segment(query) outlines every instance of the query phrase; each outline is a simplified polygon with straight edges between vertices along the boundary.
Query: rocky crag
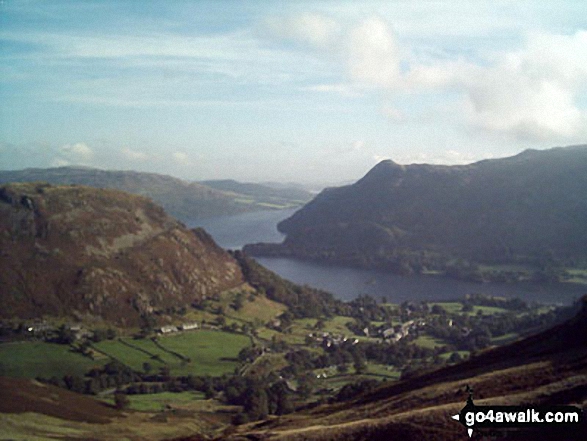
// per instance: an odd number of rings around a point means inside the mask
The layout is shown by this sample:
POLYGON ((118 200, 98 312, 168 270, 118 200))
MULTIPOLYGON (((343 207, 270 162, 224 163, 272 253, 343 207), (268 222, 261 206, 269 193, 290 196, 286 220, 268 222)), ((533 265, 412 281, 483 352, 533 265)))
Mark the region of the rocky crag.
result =
POLYGON ((0 186, 0 316, 4 318, 63 317, 104 320, 120 326, 137 326, 145 316, 157 317, 187 306, 199 299, 240 285, 244 281, 239 266, 230 255, 216 245, 209 235, 201 229, 190 230, 167 214, 149 199, 118 191, 77 186, 60 186, 24 183, 0 186))

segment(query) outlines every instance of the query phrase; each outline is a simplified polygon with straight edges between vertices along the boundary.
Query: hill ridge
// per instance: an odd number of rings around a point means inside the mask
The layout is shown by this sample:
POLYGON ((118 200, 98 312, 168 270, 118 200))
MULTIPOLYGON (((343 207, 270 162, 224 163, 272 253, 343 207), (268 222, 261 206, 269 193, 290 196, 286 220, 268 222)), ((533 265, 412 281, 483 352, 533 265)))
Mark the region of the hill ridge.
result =
POLYGON ((238 263, 202 230, 189 230, 180 222, 166 215, 163 209, 147 198, 109 189, 98 189, 80 186, 58 186, 26 183, 0 186, 0 313, 3 318, 53 316, 85 316, 103 319, 124 326, 137 326, 146 315, 167 314, 168 310, 187 306, 199 298, 241 285, 244 281, 238 263))
POLYGON ((454 166, 421 164, 399 165, 392 161, 380 162, 355 184, 327 189, 277 226, 286 237, 282 245, 252 245, 245 249, 252 254, 292 256, 409 273, 433 269, 444 270, 448 261, 459 259, 474 263, 525 263, 542 266, 559 262, 587 261, 587 202, 582 195, 587 194, 587 145, 539 151, 526 151, 511 157, 486 160, 471 164, 454 166))

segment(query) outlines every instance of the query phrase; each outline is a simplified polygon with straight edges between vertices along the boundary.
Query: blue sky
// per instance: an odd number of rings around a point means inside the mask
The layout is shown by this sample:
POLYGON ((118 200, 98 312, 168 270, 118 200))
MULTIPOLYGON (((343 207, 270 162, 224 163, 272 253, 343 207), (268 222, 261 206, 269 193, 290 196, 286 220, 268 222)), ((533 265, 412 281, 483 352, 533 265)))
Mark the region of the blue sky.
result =
POLYGON ((0 169, 73 165, 160 172, 188 179, 232 178, 249 181, 298 181, 310 183, 332 183, 358 179, 380 160, 389 158, 401 163, 459 164, 515 154, 525 149, 587 143, 587 4, 583 1, 361 1, 64 1, 0 0, 0 169))

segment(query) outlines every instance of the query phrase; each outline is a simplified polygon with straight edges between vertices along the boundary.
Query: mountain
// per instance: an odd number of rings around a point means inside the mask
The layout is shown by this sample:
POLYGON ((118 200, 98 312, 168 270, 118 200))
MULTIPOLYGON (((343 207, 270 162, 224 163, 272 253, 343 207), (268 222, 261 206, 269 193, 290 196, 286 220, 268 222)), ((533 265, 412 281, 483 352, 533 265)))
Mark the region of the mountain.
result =
POLYGON ((171 215, 185 222, 200 218, 237 214, 243 212, 274 208, 265 204, 260 204, 245 195, 241 195, 215 189, 201 184, 184 181, 173 177, 159 174, 130 171, 109 171, 83 167, 60 167, 45 169, 30 169, 11 171, 0 171, 0 183, 19 182, 47 182, 60 185, 69 184, 85 185, 91 187, 116 189, 149 197, 159 204, 171 215))
POLYGON ((266 184, 246 183, 240 182, 233 180, 209 180, 199 182, 208 187, 227 192, 232 192, 243 195, 251 196, 260 203, 266 204, 269 207, 276 204, 280 206, 297 205, 307 202, 312 199, 313 194, 301 188, 293 186, 279 186, 266 184))
MULTIPOLYGON (((475 405, 506 405, 529 406, 571 405, 583 408, 587 402, 587 297, 583 297, 581 309, 576 316, 550 329, 512 344, 483 352, 464 362, 417 376, 407 380, 385 385, 353 399, 319 406, 278 418, 244 426, 221 438, 231 440, 259 439, 268 440, 387 440, 391 439, 414 440, 458 440, 467 439, 465 428, 450 418, 464 407, 467 397, 466 386, 473 388, 475 405)), ((555 425, 511 433, 511 437, 522 440, 547 440, 554 439, 577 440, 587 439, 587 423, 570 428, 555 425)), ((491 439, 509 439, 508 434, 502 435, 490 435, 491 439)), ((478 432, 473 439, 480 439, 478 432)))
POLYGON ((0 318, 33 318, 45 316, 103 320, 122 326, 137 326, 145 316, 163 315, 210 295, 241 285, 243 278, 239 265, 229 254, 216 245, 209 235, 202 229, 189 230, 181 223, 170 217, 149 199, 114 190, 75 186, 54 186, 50 184, 23 183, 0 186, 0 318))
POLYGON ((508 263, 558 261, 584 261, 587 257, 587 169, 587 145, 541 151, 527 150, 513 157, 481 161, 470 165, 450 166, 419 164, 401 165, 389 160, 379 163, 360 180, 351 185, 326 189, 292 216, 279 224, 278 229, 287 235, 283 244, 275 246, 265 245, 250 246, 245 249, 254 254, 276 254, 319 259, 379 268, 417 270, 438 266, 450 259, 465 259, 471 262, 508 263))

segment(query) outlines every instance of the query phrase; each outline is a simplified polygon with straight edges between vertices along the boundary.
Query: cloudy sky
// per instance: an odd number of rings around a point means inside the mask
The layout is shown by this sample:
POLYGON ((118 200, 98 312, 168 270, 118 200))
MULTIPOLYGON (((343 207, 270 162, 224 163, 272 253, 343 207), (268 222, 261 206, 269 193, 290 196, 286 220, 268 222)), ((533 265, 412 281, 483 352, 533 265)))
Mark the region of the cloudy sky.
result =
POLYGON ((161 172, 188 179, 231 178, 250 181, 338 182, 357 179, 382 159, 391 158, 397 162, 458 164, 515 154, 525 149, 587 143, 587 2, 581 1, 372 1, 82 1, 0 0, 0 169, 76 165, 161 172))

